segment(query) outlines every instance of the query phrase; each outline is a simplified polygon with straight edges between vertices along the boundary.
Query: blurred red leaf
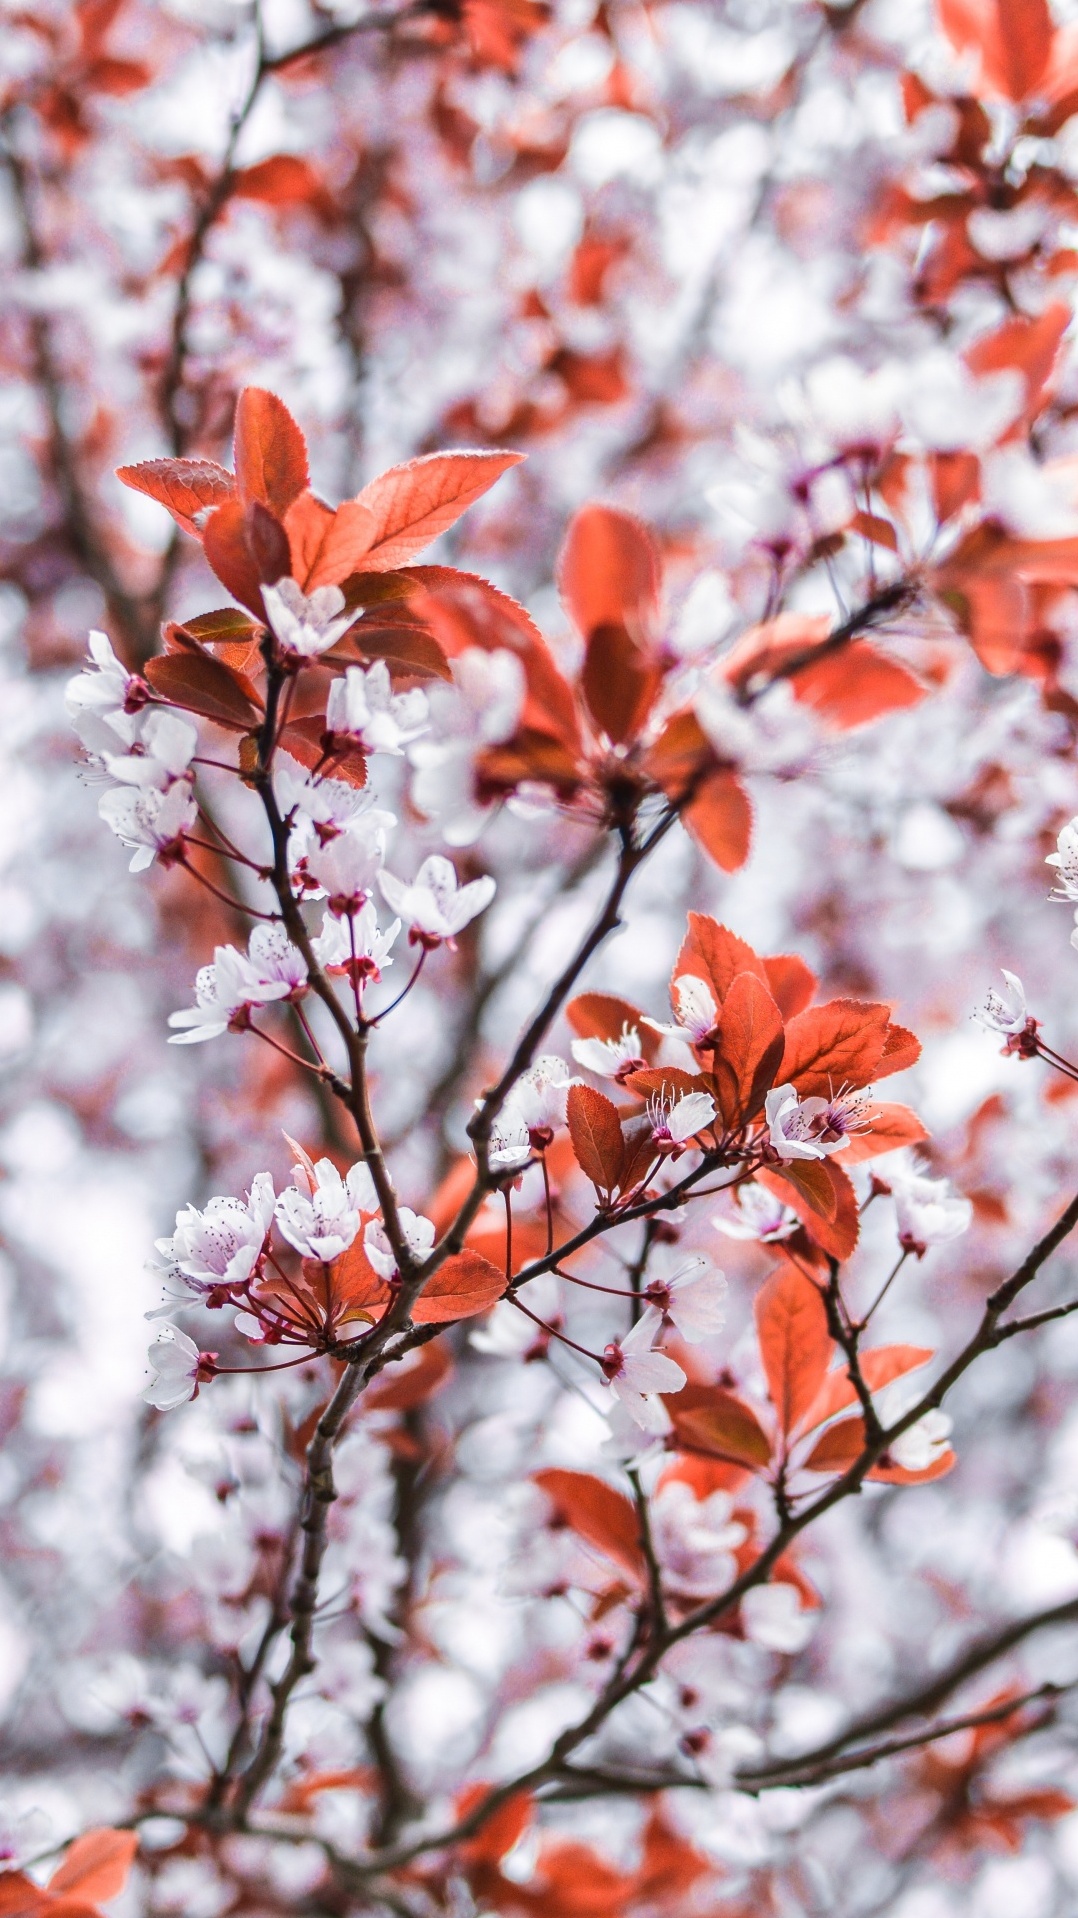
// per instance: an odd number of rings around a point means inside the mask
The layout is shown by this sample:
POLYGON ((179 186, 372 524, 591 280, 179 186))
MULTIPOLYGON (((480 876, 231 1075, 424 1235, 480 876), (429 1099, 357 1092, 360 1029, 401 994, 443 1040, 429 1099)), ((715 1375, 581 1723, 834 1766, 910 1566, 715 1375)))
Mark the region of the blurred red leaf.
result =
POLYGON ((535 1481, 550 1499, 559 1520, 635 1578, 642 1574, 644 1565, 637 1512, 627 1497, 593 1475, 559 1468, 547 1468, 534 1474, 535 1481))
POLYGON ((592 503, 577 513, 570 525, 558 560, 558 582, 563 600, 579 631, 587 639, 601 627, 624 628, 637 641, 647 636, 657 611, 661 579, 661 561, 650 531, 639 519, 618 509, 592 503))
POLYGON ((752 806, 744 787, 732 772, 720 770, 708 776, 695 796, 683 810, 682 819, 685 826, 721 870, 731 873, 743 865, 748 857, 751 841, 753 817, 752 806))

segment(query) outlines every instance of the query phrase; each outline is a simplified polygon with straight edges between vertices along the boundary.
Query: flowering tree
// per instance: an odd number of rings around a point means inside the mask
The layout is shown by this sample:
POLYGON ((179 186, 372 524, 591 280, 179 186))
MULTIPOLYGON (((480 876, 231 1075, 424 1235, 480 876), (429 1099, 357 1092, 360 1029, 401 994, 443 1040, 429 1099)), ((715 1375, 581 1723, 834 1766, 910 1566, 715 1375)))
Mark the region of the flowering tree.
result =
POLYGON ((156 1913, 687 1914, 1059 1913, 1073 1906, 1078 1509, 1073 1498, 1074 966, 1059 901, 1078 902, 1078 491, 1070 340, 1078 29, 1040 0, 558 7, 531 0, 414 0, 406 7, 38 0, 6 14, 0 131, 7 184, 5 691, 12 750, 0 1039, 10 1063, 0 1216, 10 1254, 0 1691, 7 1778, 0 1911, 74 1918, 121 1894, 156 1913))

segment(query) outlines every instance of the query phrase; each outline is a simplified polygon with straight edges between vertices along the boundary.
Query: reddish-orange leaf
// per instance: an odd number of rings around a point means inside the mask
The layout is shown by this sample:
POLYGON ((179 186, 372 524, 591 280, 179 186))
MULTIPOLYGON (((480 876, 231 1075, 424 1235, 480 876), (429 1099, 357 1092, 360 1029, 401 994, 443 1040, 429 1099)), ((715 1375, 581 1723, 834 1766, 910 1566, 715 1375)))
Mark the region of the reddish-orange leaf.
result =
POLYGON ((785 613, 746 631, 722 660, 723 675, 738 688, 746 688, 756 683, 765 684, 803 655, 811 653, 828 638, 831 623, 827 615, 785 613))
POLYGON ((156 656, 147 663, 145 675, 153 689, 171 704, 202 715, 230 730, 247 733, 262 722, 262 708, 255 689, 249 680, 219 659, 206 654, 179 652, 156 656))
POLYGON ((240 393, 236 408, 234 450, 236 483, 244 502, 259 501, 282 520, 294 500, 309 484, 306 443, 300 428, 279 397, 259 387, 247 387, 240 393))
POLYGON ((843 1167, 863 1162, 903 1146, 916 1144, 928 1136, 923 1124, 911 1109, 901 1104, 872 1105, 864 1116, 867 1121, 865 1129, 851 1133, 841 1156, 843 1167))
POLYGON ((586 1085, 572 1085, 567 1100, 567 1122, 574 1153, 581 1168, 599 1191, 610 1192, 617 1188, 623 1164, 624 1145, 618 1111, 613 1102, 598 1090, 586 1085))
POLYGON ((775 1272, 760 1291, 755 1302, 755 1318, 762 1361, 770 1393, 783 1432, 788 1435, 800 1423, 818 1395, 829 1366, 833 1345, 828 1329, 823 1299, 814 1283, 787 1264, 775 1272))
POLYGON ((885 1032, 883 1051, 874 1076, 878 1079, 906 1069, 916 1063, 921 1054, 921 1044, 914 1034, 901 1026, 889 1024, 885 1032))
POLYGON ((692 1093, 710 1090, 710 1080, 699 1074, 693 1074, 674 1066, 653 1066, 635 1071, 625 1078, 626 1090, 643 1099, 657 1097, 665 1102, 672 1102, 692 1093))
POLYGON ((479 1253, 467 1249, 447 1259, 429 1282, 411 1309, 411 1317, 415 1324, 447 1323, 486 1312, 505 1292, 505 1274, 479 1253))
POLYGON ((929 1483, 949 1473, 957 1462, 954 1450, 949 1447, 943 1451, 926 1467, 918 1472, 895 1464, 887 1465, 881 1463, 871 1469, 867 1476, 871 1480, 890 1484, 908 1486, 929 1483))
POLYGON ((320 177, 308 161, 295 154, 278 154, 245 168, 238 169, 230 181, 230 197, 283 206, 309 205, 316 207, 332 206, 332 202, 320 177))
POLYGON ((853 1186, 834 1158, 816 1162, 792 1162, 781 1167, 760 1170, 757 1179, 795 1211, 815 1243, 838 1260, 848 1259, 856 1246, 859 1229, 859 1211, 853 1186))
MULTIPOLYGON (((862 1352, 859 1359, 862 1376, 871 1391, 878 1391, 894 1380, 926 1364, 934 1355, 931 1349, 904 1345, 891 1345, 862 1352)), ((844 1363, 829 1373, 818 1399, 811 1409, 810 1422, 811 1427, 821 1425, 847 1407, 856 1404, 857 1395, 844 1363)))
POLYGON ((141 492, 164 506, 182 529, 198 539, 202 536, 196 516, 219 506, 235 495, 234 477, 214 461, 164 458, 150 460, 116 469, 117 476, 127 487, 141 492))
POLYGON ((711 917, 691 911, 688 915, 688 930, 674 967, 674 980, 688 973, 703 979, 710 987, 717 1005, 721 1005, 734 979, 739 973, 751 972, 766 986, 768 982, 764 963, 747 943, 711 917))
POLYGON ((436 1392, 452 1370, 452 1358, 443 1340, 439 1339, 409 1353, 401 1363, 387 1367, 363 1393, 364 1411, 378 1410, 408 1411, 426 1402, 436 1392))
POLYGON ((580 510, 570 524, 558 561, 558 582, 562 598, 579 631, 588 639, 599 627, 624 627, 637 639, 649 633, 657 609, 661 578, 661 563, 650 529, 629 513, 593 503, 580 510))
POLYGON ((523 606, 482 578, 443 567, 422 566, 409 569, 405 576, 427 590, 421 604, 423 617, 450 659, 470 647, 513 652, 521 662, 526 680, 527 694, 521 718, 521 729, 554 736, 574 755, 580 747, 580 723, 576 696, 534 621, 523 606))
POLYGON ((0 1918, 38 1918, 52 1907, 53 1903, 48 1893, 19 1871, 10 1870, 0 1872, 0 1918))
POLYGON ((389 470, 365 487, 354 503, 371 513, 371 540, 363 555, 364 570, 385 571, 405 565, 459 518, 466 508, 490 489, 504 472, 526 457, 513 451, 455 451, 430 454, 389 470))
MULTIPOLYGON (((497 1864, 517 1843, 531 1822, 534 1802, 531 1792, 522 1791, 513 1795, 495 1810, 474 1836, 459 1843, 455 1848, 456 1854, 468 1863, 497 1864)), ((475 1781, 460 1792, 456 1801, 456 1817, 463 1820, 494 1788, 489 1784, 475 1781)))
POLYGON ((332 1263, 330 1283, 331 1296, 336 1306, 349 1312, 368 1313, 373 1320, 380 1317, 392 1299, 392 1289, 374 1270, 367 1257, 361 1233, 344 1252, 332 1263))
POLYGON ((641 1574, 643 1567, 639 1522, 635 1509, 628 1498, 594 1475, 558 1468, 548 1468, 535 1473, 535 1481, 551 1500, 557 1517, 580 1537, 619 1565, 634 1578, 641 1574))
POLYGON ((663 1400, 670 1417, 677 1445, 682 1449, 725 1460, 755 1470, 766 1467, 771 1457, 771 1443, 752 1408, 733 1392, 719 1386, 690 1382, 679 1393, 670 1395, 663 1400))
POLYGON ((720 1042, 713 1064, 724 1122, 729 1127, 739 1126, 755 1116, 772 1085, 785 1048, 781 1014, 767 987, 750 971, 736 975, 724 1000, 719 1021, 720 1042))
POLYGON ((843 1472, 855 1463, 864 1450, 865 1430, 863 1418, 858 1416, 839 1421, 822 1434, 808 1457, 804 1462, 806 1469, 822 1472, 843 1472))
POLYGON ((50 1879, 48 1889, 53 1894, 75 1894, 87 1904, 96 1904, 116 1896, 124 1887, 139 1844, 137 1833, 101 1828, 86 1833, 70 1846, 62 1863, 50 1879))
POLYGON ((751 800, 736 775, 727 770, 717 770, 706 778, 696 795, 683 810, 682 819, 686 828, 720 869, 729 873, 739 869, 748 858, 751 842, 753 815, 751 800))
POLYGON ((325 776, 341 780, 361 789, 367 781, 367 760, 364 751, 352 737, 344 735, 344 743, 327 755, 325 741, 327 737, 325 715, 319 714, 289 721, 279 735, 281 747, 302 765, 311 768, 318 766, 325 776))
MULTIPOLYGON (((1012 315, 992 332, 979 337, 965 350, 963 357, 977 377, 1009 369, 1018 370, 1025 379, 1027 392, 1027 414, 1038 406, 1055 368, 1063 338, 1072 317, 1070 307, 1059 300, 1050 304, 1034 318, 1021 314, 1012 315)), ((972 460, 976 470, 977 463, 973 455, 950 455, 954 459, 972 460)), ((1019 420, 1009 437, 1022 426, 1019 420)), ((937 460, 947 456, 935 455, 937 460)))
POLYGON ((661 673, 636 644, 624 625, 604 624, 594 628, 589 635, 581 677, 581 685, 588 710, 598 729, 616 746, 634 739, 648 716, 652 703, 661 683, 661 673))
POLYGON ((830 1097, 844 1087, 860 1088, 868 1084, 877 1074, 883 1054, 890 1009, 878 1003, 841 999, 804 1011, 789 1022, 786 1029, 786 1045, 778 1077, 780 1083, 792 1083, 800 1097, 819 1096, 830 1097))
POLYGON ((1053 26, 1047 0, 996 0, 998 27, 988 74, 1012 100, 1021 101, 1033 94, 1044 77, 1052 50, 1053 26))
MULTIPOLYGON (((311 593, 324 585, 339 585, 367 564, 375 525, 373 514, 357 501, 346 501, 322 523, 317 546, 309 535, 304 590, 311 593)), ((313 518, 308 509, 305 517, 309 526, 313 518)))
POLYGON ((905 667, 866 642, 854 642, 803 669, 791 679, 795 698, 814 709, 825 723, 838 730, 847 730, 865 724, 889 712, 911 707, 926 697, 927 687, 905 667))
POLYGON ((770 991, 785 1021, 790 1020, 810 1005, 817 986, 817 978, 799 955, 777 955, 764 958, 763 965, 770 991))
POLYGON ((230 593, 252 612, 260 622, 265 622, 265 612, 261 596, 261 580, 258 567, 248 545, 244 502, 233 497, 211 513, 203 530, 203 549, 207 560, 217 577, 230 593))

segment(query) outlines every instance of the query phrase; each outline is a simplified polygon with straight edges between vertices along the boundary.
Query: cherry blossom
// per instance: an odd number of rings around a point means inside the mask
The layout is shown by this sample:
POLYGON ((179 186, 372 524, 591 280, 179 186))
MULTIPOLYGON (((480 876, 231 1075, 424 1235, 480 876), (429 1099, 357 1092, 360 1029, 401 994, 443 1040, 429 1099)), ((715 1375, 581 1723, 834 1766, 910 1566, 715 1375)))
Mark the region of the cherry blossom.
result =
POLYGON ((376 808, 356 814, 344 829, 324 840, 316 836, 302 862, 302 875, 314 892, 327 894, 330 911, 343 917, 355 914, 368 900, 385 858, 388 832, 396 822, 391 813, 376 808))
POLYGON ((678 1038, 694 1046, 703 1046, 714 1035, 718 1018, 718 1010, 712 993, 706 982, 695 975, 686 973, 676 978, 670 991, 677 1023, 665 1024, 648 1018, 643 1022, 659 1033, 678 1038))
POLYGON ((799 1221, 795 1212, 758 1182, 750 1180, 739 1184, 724 1201, 712 1220, 715 1229, 732 1238, 770 1243, 787 1238, 798 1229, 799 1221))
POLYGON ((189 1290, 201 1293, 240 1286, 251 1277, 266 1242, 274 1212, 275 1198, 272 1179, 267 1172, 255 1176, 246 1201, 232 1196, 213 1196, 201 1211, 190 1204, 177 1213, 174 1236, 155 1241, 159 1260, 166 1272, 181 1277, 189 1290))
POLYGON ((409 928, 409 941, 430 950, 445 942, 452 948, 456 934, 489 905, 496 889, 496 881, 487 875, 459 887, 453 865, 441 855, 430 855, 421 865, 414 881, 409 885, 389 872, 379 871, 378 882, 387 903, 409 928))
POLYGON ((652 1350, 656 1322, 645 1314, 627 1334, 607 1345, 601 1362, 604 1381, 636 1424, 645 1432, 662 1433, 668 1428, 668 1419, 659 1394, 679 1392, 686 1383, 686 1375, 680 1366, 664 1354, 652 1350))
POLYGON ((197 1007, 170 1014, 168 1024, 179 1029, 169 1041, 173 1044, 197 1043, 217 1036, 230 1029, 241 1029, 251 1008, 298 997, 306 986, 308 971, 305 960, 280 924, 260 924, 251 932, 247 956, 231 946, 215 948, 214 962, 200 969, 195 981, 197 1007))
POLYGON ((334 1164, 324 1157, 313 1166, 314 1179, 303 1163, 293 1167, 293 1187, 283 1190, 276 1201, 275 1218, 283 1237, 305 1257, 325 1262, 334 1260, 353 1242, 360 1228, 360 1215, 377 1210, 377 1199, 370 1171, 362 1160, 354 1164, 344 1178, 334 1164))
POLYGON ((811 1611, 802 1608, 800 1596, 795 1586, 785 1580, 750 1588, 742 1597, 740 1607, 741 1622, 747 1638, 766 1650, 789 1655, 802 1650, 812 1636, 815 1620, 811 1611))
MULTIPOLYGON (((427 1218, 416 1214, 409 1207, 398 1207, 398 1219, 403 1239, 414 1262, 421 1263, 433 1247, 436 1235, 435 1225, 427 1218)), ((372 1220, 366 1225, 364 1233, 364 1248, 369 1262, 378 1275, 387 1281, 395 1279, 398 1272, 397 1259, 381 1220, 372 1220)))
POLYGON ((470 646, 451 661, 453 688, 439 686, 432 690, 430 707, 435 737, 415 743, 409 755, 414 770, 412 796, 419 811, 439 824, 445 842, 453 846, 469 845, 477 838, 493 808, 476 793, 474 760, 477 749, 509 739, 519 723, 526 692, 526 678, 519 658, 505 648, 488 651, 470 646))
POLYGON ((674 1480, 660 1487, 651 1504, 651 1528, 656 1554, 673 1589, 697 1598, 723 1589, 736 1575, 735 1550, 747 1537, 745 1525, 732 1518, 732 1502, 728 1494, 720 1490, 699 1501, 687 1484, 674 1480))
POLYGON ((312 941, 312 951, 326 973, 346 976, 356 985, 379 982, 384 970, 393 964, 390 953, 401 927, 400 919, 396 919, 383 931, 378 928, 376 909, 373 900, 367 900, 357 913, 339 917, 328 911, 324 916, 322 930, 312 941))
POLYGON ((345 611, 345 598, 339 587, 330 585, 319 588, 307 597, 293 579, 284 576, 271 586, 262 586, 262 597, 273 632, 284 651, 305 658, 315 658, 329 650, 354 622, 356 615, 345 611))
POLYGON ((194 1342, 180 1329, 170 1324, 161 1327, 149 1349, 148 1358, 156 1376, 142 1395, 145 1401, 162 1411, 172 1410, 197 1396, 200 1384, 213 1377, 215 1372, 215 1354, 202 1353, 194 1342))
POLYGON ((1069 901, 1078 901, 1078 817, 1070 820, 1060 831, 1057 838, 1057 851, 1046 856, 1046 863, 1054 867, 1058 876, 1058 884, 1052 896, 1069 901))
POLYGON ((643 1055, 638 1029, 626 1022, 618 1039, 605 1040, 593 1037, 572 1039, 571 1050, 575 1061, 598 1076, 608 1077, 620 1083, 630 1072, 645 1067, 646 1061, 643 1055))
POLYGON ((358 667, 351 667, 331 685, 326 708, 326 729, 335 737, 357 738, 368 752, 380 752, 399 755, 406 744, 417 737, 426 727, 428 708, 426 694, 419 687, 393 695, 387 664, 379 659, 365 671, 358 667))
POLYGON ((930 1179, 921 1162, 913 1157, 907 1166, 886 1167, 886 1182, 893 1197, 900 1244, 919 1258, 932 1246, 949 1242, 965 1233, 972 1222, 973 1208, 970 1200, 954 1193, 949 1179, 930 1179))
POLYGON ((647 1110, 655 1145, 658 1150, 673 1157, 678 1156, 699 1133, 712 1125, 718 1115, 714 1102, 707 1093, 693 1092, 673 1099, 657 1097, 649 1100, 647 1110))
POLYGON ((274 769, 274 788, 282 816, 293 818, 293 837, 297 851, 305 850, 312 837, 324 842, 344 831, 373 805, 373 796, 369 788, 356 786, 345 780, 317 776, 301 766, 286 753, 280 753, 274 769))
POLYGON ((197 818, 197 806, 189 782, 179 779, 164 791, 152 787, 144 791, 126 785, 102 794, 98 806, 99 814, 125 846, 135 849, 129 869, 134 872, 146 870, 158 856, 167 864, 183 858, 185 837, 193 828, 197 818))
POLYGON ((65 706, 72 724, 86 750, 100 757, 107 753, 115 753, 118 745, 130 748, 138 735, 137 715, 151 695, 144 680, 128 672, 118 659, 107 636, 98 630, 89 633, 89 651, 94 664, 70 680, 65 690, 65 706))
POLYGON ((150 707, 141 715, 134 740, 127 753, 104 752, 102 756, 108 773, 122 784, 144 789, 155 788, 165 791, 174 781, 185 778, 198 745, 198 733, 196 727, 176 713, 160 707, 150 707))
POLYGON ((1026 1030, 1028 1022, 1026 997, 1021 980, 1012 972, 1002 968, 1002 974, 1009 992, 1009 998, 991 989, 976 1016, 986 1028, 1007 1035, 1016 1035, 1026 1030))
POLYGON ((921 1472, 930 1468, 948 1449, 949 1436, 953 1428, 953 1420, 941 1410, 933 1409, 927 1412, 894 1440, 889 1448, 889 1455, 895 1464, 908 1471, 921 1472))
POLYGON ((668 1279, 653 1278, 645 1287, 642 1296, 647 1301, 656 1332, 660 1324, 669 1323, 690 1343, 697 1343, 717 1335, 723 1329, 726 1319, 727 1282, 724 1274, 713 1266, 701 1255, 696 1255, 680 1265, 668 1279))
POLYGON ((556 1055, 541 1055, 513 1086, 495 1123, 491 1137, 491 1162, 504 1165, 522 1165, 533 1150, 541 1151, 552 1142, 555 1131, 565 1123, 568 1091, 574 1081, 564 1060, 556 1055))
POLYGON ((863 1123, 864 1096, 842 1095, 830 1100, 817 1095, 801 1101, 792 1084, 773 1088, 765 1097, 765 1118, 770 1146, 783 1161, 821 1159, 845 1147, 850 1132, 863 1123))

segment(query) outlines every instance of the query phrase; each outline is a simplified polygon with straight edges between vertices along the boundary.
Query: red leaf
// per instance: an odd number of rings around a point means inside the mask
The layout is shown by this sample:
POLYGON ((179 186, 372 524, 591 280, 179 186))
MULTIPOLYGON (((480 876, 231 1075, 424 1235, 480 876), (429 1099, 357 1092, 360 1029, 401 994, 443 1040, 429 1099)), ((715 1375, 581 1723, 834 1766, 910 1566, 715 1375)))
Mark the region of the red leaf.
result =
POLYGON ((248 733, 262 721, 262 709, 252 684, 222 661, 207 654, 182 652, 160 655, 147 662, 145 675, 153 689, 172 705, 200 714, 231 730, 248 733))
POLYGON ((837 730, 849 730, 888 713, 915 705, 926 696, 927 688, 907 668, 863 641, 856 641, 801 670, 791 680, 796 699, 817 711, 822 719, 837 730))
POLYGON ((618 1111, 612 1101, 594 1088, 584 1085, 572 1085, 567 1100, 567 1122, 574 1153, 581 1168, 599 1191, 609 1193, 617 1187, 623 1166, 624 1144, 618 1111))
POLYGON ((551 1500, 558 1518, 588 1543, 618 1564, 635 1579, 642 1574, 644 1566, 637 1513, 628 1498, 594 1475, 556 1468, 547 1468, 534 1474, 535 1481, 551 1500))
POLYGON ((336 1309, 335 1316, 347 1320, 353 1313, 367 1315, 374 1322, 383 1315, 393 1296, 391 1287, 373 1270, 365 1251, 361 1234, 332 1264, 330 1271, 330 1294, 336 1309))
POLYGON ((870 1480, 896 1485, 907 1486, 929 1483, 949 1473, 957 1462, 956 1453, 949 1447, 942 1452, 924 1469, 915 1471, 896 1465, 877 1464, 867 1475, 870 1480))
POLYGON ((35 1918, 49 1910, 52 1901, 47 1893, 21 1872, 8 1870, 0 1873, 0 1918, 35 1918))
POLYGON ((586 639, 601 627, 623 627, 635 638, 645 638, 656 615, 661 578, 661 560, 649 529, 631 514, 594 503, 583 508, 571 521, 558 561, 558 582, 563 600, 576 625, 586 639))
POLYGON ((427 590, 420 604, 424 620, 450 659, 474 645, 489 651, 506 649, 517 656, 525 673, 527 692, 520 729, 553 736, 575 754, 580 748, 580 725, 576 698, 541 633, 524 607, 481 577, 441 567, 424 566, 411 569, 406 576, 427 590))
POLYGON ((258 387, 246 387, 238 397, 235 422, 234 458, 237 488, 245 504, 256 499, 283 520, 291 504, 309 484, 306 443, 303 434, 283 402, 274 394, 258 387))
POLYGON ((345 502, 334 512, 310 493, 302 493, 290 507, 286 524, 291 539, 293 525, 303 558, 296 557, 295 571, 304 591, 309 593, 327 584, 341 584, 363 566, 374 535, 375 520, 371 512, 356 501, 345 502))
POLYGON ((844 1260, 851 1255, 856 1245, 859 1231, 859 1214, 855 1191, 849 1179, 833 1159, 814 1162, 793 1162, 780 1168, 763 1169, 756 1175, 758 1180, 796 1212, 813 1241, 834 1258, 844 1260))
POLYGON ((345 736, 344 744, 327 755, 325 744, 326 734, 325 715, 317 714, 290 721, 279 735, 282 748, 304 766, 312 769, 317 766, 324 776, 342 780, 358 788, 365 786, 367 779, 367 757, 356 741, 345 736))
POLYGON ((757 1295, 754 1310, 762 1363, 782 1431, 787 1435, 795 1429, 816 1400, 830 1364, 833 1345, 827 1326, 825 1307, 817 1286, 788 1264, 774 1273, 757 1295))
POLYGON ((261 582, 270 585, 292 574, 292 563, 289 543, 282 521, 258 500, 247 503, 244 515, 244 523, 246 543, 261 582))
POLYGON ((890 1023, 885 1031, 883 1053, 875 1071, 876 1079, 902 1071, 915 1064, 920 1057, 922 1048, 919 1040, 906 1028, 890 1023))
POLYGON ((633 1071, 625 1080, 626 1089, 637 1097, 648 1099, 655 1096, 665 1102, 673 1102, 689 1094, 710 1089, 709 1081, 699 1074, 693 1074, 675 1066, 654 1066, 633 1071))
POLYGON ((581 686, 588 709, 598 728, 615 745, 621 745, 635 738, 648 716, 652 703, 661 683, 661 673, 634 642, 627 629, 622 625, 606 624, 594 627, 589 635, 581 676, 581 686))
POLYGON ((371 539, 363 554, 364 570, 385 571, 406 564, 459 518, 466 508, 490 489, 504 472, 526 457, 513 451, 444 451, 419 458, 385 472, 361 491, 354 503, 371 513, 371 539))
POLYGON ((161 458, 117 468, 116 474, 123 484, 146 495, 164 506, 182 529, 198 539, 203 536, 195 520, 195 515, 217 507, 235 496, 235 482, 232 475, 213 461, 161 458))
MULTIPOLYGON (((871 1391, 878 1391, 894 1380, 926 1364, 934 1355, 931 1348, 921 1348, 905 1345, 892 1345, 861 1352, 859 1361, 862 1376, 871 1391)), ((856 1404, 857 1395, 844 1364, 828 1374, 818 1399, 811 1409, 811 1426, 821 1425, 847 1407, 856 1404)))
POLYGON ((842 1420, 824 1432, 804 1463, 805 1469, 823 1472, 844 1472, 860 1458, 865 1446, 865 1430, 863 1418, 859 1416, 842 1420))
POLYGON ((252 612, 259 621, 265 623, 265 612, 261 596, 261 578, 248 544, 244 502, 237 498, 232 498, 212 512, 205 525, 202 537, 205 556, 216 576, 231 594, 252 612))
POLYGON ((771 1457, 771 1442, 751 1407, 735 1394, 720 1386, 690 1382, 680 1392, 664 1398, 677 1445, 682 1449, 725 1460, 756 1470, 766 1467, 771 1457))
POLYGON ((844 1167, 869 1160, 902 1146, 915 1144, 927 1138, 926 1129, 913 1111, 902 1104, 885 1104, 871 1106, 865 1114, 867 1129, 850 1133, 848 1146, 843 1149, 841 1156, 844 1167))
POLYGON ((721 1005, 735 977, 740 973, 751 972, 766 986, 768 982, 764 963, 747 943, 711 917, 691 911, 688 915, 688 930, 674 967, 674 979, 690 974, 703 979, 710 987, 717 1005, 721 1005))
MULTIPOLYGON (((531 1792, 522 1791, 510 1797, 493 1812, 475 1835, 458 1843, 455 1848, 456 1855, 468 1864, 481 1863, 495 1865, 516 1845, 531 1822, 534 1802, 531 1792)), ((494 1789, 490 1784, 477 1781, 465 1787, 458 1795, 455 1808, 457 1820, 462 1820, 494 1789)))
POLYGON ((844 1087, 861 1088, 876 1076, 883 1054, 890 1009, 883 1004, 840 999, 798 1014, 787 1026, 785 1050, 778 1076, 779 1083, 791 1083, 802 1098, 813 1096, 830 1097, 844 1087))
POLYGON ((722 1005, 719 1023, 720 1042, 713 1061, 724 1125, 734 1128, 753 1118, 761 1107, 783 1057, 784 1037, 782 1017, 769 991, 753 972, 742 972, 734 978, 722 1005))
POLYGON ((452 1358, 443 1340, 438 1340, 410 1352, 401 1363, 387 1367, 363 1393, 363 1410, 409 1411, 424 1403, 435 1394, 452 1369, 452 1358))
POLYGON ((827 615, 814 616, 795 613, 786 613, 746 631, 722 660, 722 670, 725 677, 740 690, 765 684, 795 661, 819 647, 829 636, 831 623, 827 615))
POLYGON ((50 1879, 48 1889, 52 1894, 75 1894, 88 1904, 97 1904, 116 1896, 124 1887, 139 1844, 137 1833, 101 1828, 84 1834, 71 1845, 62 1863, 50 1879))
POLYGON ((981 59, 983 78, 997 94, 1016 102, 1029 98, 1043 78, 1051 55, 1053 31, 1047 0, 939 0, 940 23, 959 52, 976 51, 981 59))
POLYGON ((770 991, 778 1006, 784 1020, 789 1020, 808 1007, 816 990, 817 979, 805 962, 797 955, 778 955, 764 958, 763 965, 770 991))
POLYGON ((740 868, 748 858, 751 842, 753 815, 751 801, 737 777, 729 770, 718 770, 706 778, 696 795, 681 813, 683 824, 721 870, 731 872, 740 868))
POLYGON ((321 208, 331 203, 321 178, 308 161, 294 154, 277 154, 236 172, 231 179, 229 190, 232 197, 281 206, 308 205, 321 208))
POLYGON ((415 1324, 447 1323, 485 1312, 505 1293, 506 1276, 486 1258, 473 1250, 465 1250, 448 1258, 435 1274, 413 1306, 411 1316, 415 1324))

